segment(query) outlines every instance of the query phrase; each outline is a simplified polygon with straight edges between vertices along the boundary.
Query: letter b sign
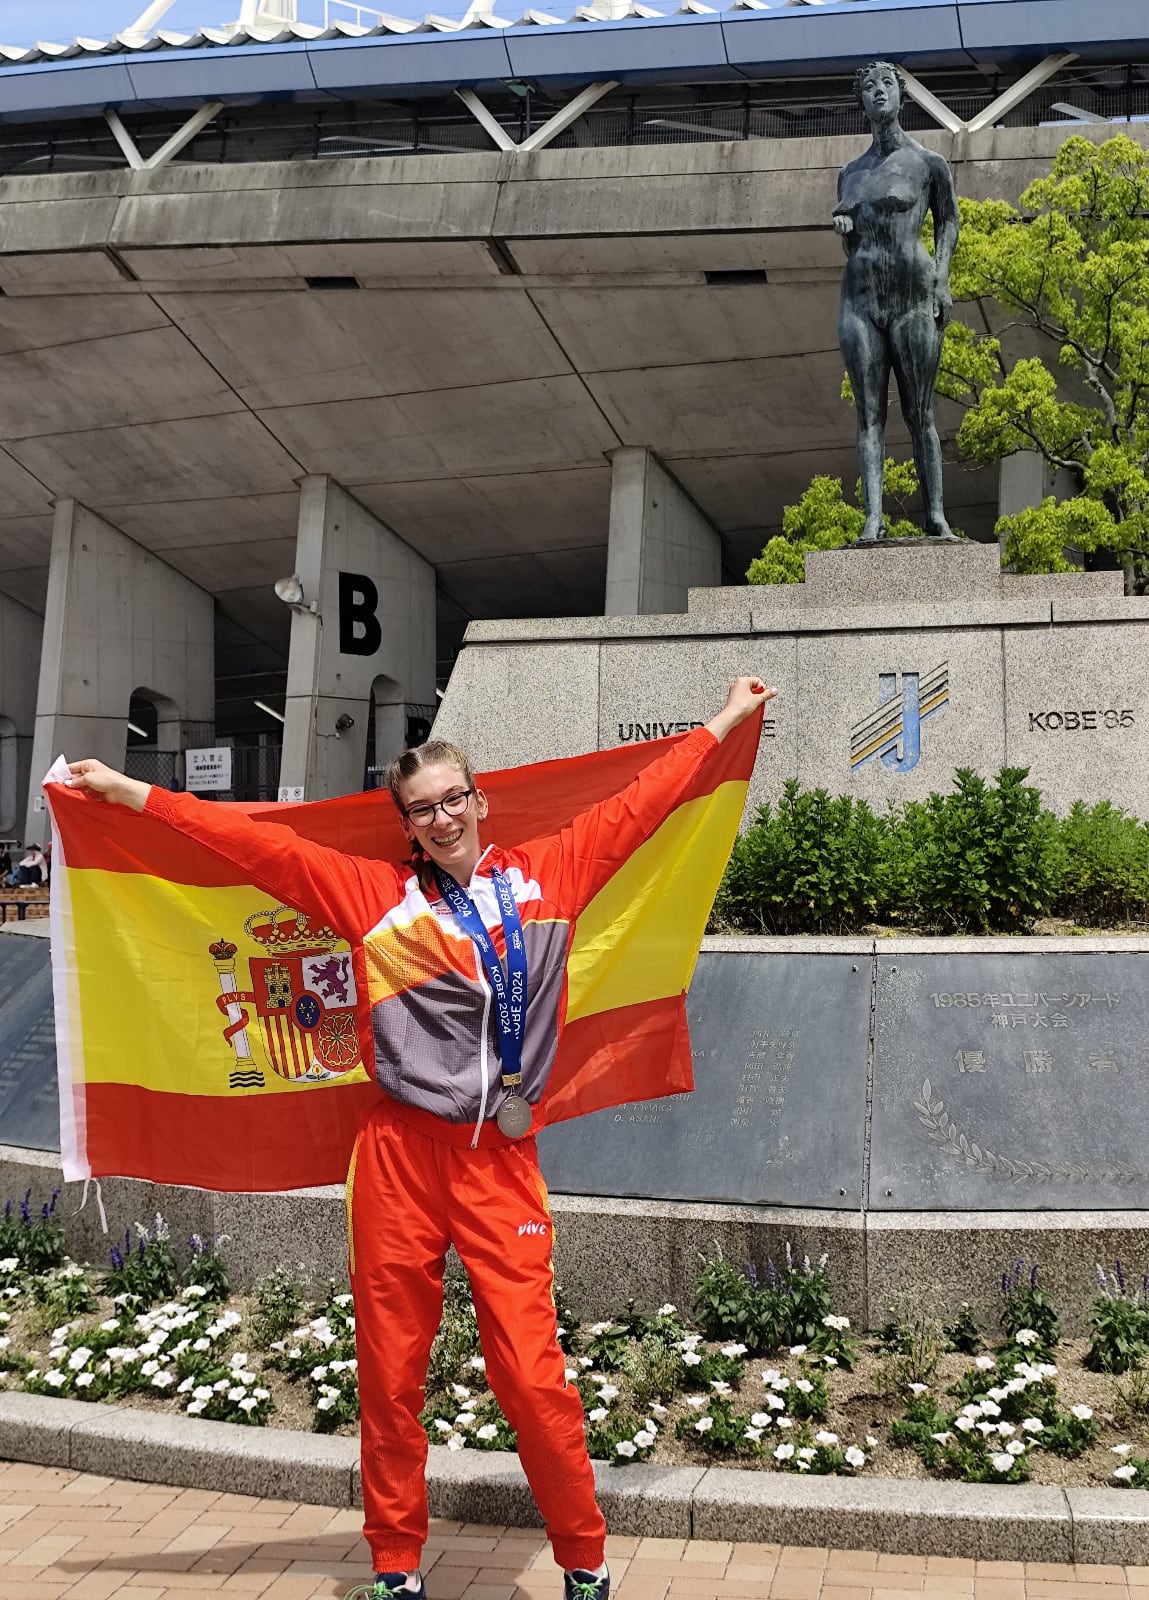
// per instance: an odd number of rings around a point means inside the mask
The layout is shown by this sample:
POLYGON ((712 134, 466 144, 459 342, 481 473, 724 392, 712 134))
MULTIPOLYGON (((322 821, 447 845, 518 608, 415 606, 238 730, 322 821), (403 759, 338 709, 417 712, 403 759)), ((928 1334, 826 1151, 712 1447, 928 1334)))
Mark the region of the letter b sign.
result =
POLYGON ((339 616, 339 652, 345 655, 372 656, 379 650, 382 638, 381 626, 377 616, 378 590, 371 578, 362 574, 340 572, 338 576, 339 616))

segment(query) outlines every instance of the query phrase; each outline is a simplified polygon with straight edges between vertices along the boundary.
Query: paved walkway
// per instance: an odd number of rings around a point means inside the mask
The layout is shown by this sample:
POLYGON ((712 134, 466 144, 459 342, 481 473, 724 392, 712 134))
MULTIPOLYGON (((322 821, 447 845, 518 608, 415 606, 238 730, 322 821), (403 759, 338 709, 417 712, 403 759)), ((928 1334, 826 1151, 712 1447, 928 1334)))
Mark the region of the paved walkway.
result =
MULTIPOLYGON (((0 1463, 0 1597, 4 1600, 188 1600, 200 1595, 266 1600, 302 1600, 339 1595, 369 1575, 359 1512, 114 1480, 55 1469, 0 1463)), ((1149 1600, 1149 1568, 979 1562, 757 1545, 615 1537, 607 1544, 620 1600, 916 1600, 923 1595, 945 1600, 1149 1600)), ((425 1562, 429 1600, 558 1600, 561 1578, 537 1532, 438 1521, 433 1525, 425 1562)))

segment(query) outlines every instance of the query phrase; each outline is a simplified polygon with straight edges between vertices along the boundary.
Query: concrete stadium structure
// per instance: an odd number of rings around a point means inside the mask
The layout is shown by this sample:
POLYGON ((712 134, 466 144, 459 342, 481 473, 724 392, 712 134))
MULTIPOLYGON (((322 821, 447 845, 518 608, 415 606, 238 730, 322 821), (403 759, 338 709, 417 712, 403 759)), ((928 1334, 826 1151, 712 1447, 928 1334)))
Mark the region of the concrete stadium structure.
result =
MULTIPOLYGON (((822 6, 745 0, 722 12, 692 0, 674 17, 625 0, 603 0, 566 22, 536 11, 510 24, 478 5, 462 20, 311 28, 251 10, 247 26, 0 51, 0 836, 42 833, 37 779, 55 752, 92 752, 166 782, 185 748, 234 744, 233 794, 274 798, 277 782, 319 797, 360 787, 366 767, 427 727, 470 619, 685 611, 687 588, 735 582, 815 471, 854 476, 853 414, 842 402, 835 322, 841 248, 828 226, 837 172, 865 138, 849 85, 854 62, 892 56, 911 74, 908 126, 952 161, 961 194, 1015 198, 1071 131, 1149 139, 1149 14, 1141 0, 834 0, 822 6)), ((1000 475, 956 461, 956 415, 943 407, 950 514, 969 535, 991 540, 997 514, 1044 492, 1043 474, 1022 460, 1000 475)))

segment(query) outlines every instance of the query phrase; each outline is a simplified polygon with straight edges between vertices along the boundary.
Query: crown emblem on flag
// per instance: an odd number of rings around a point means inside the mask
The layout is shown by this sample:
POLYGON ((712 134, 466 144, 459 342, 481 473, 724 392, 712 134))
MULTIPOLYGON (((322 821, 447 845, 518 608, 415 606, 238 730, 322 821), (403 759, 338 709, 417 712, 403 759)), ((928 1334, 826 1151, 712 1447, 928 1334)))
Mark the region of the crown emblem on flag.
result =
POLYGON ((340 942, 340 936, 327 926, 312 927, 305 914, 287 906, 280 906, 272 910, 256 912, 246 919, 244 926, 248 936, 271 953, 279 953, 304 950, 310 951, 333 950, 340 942))

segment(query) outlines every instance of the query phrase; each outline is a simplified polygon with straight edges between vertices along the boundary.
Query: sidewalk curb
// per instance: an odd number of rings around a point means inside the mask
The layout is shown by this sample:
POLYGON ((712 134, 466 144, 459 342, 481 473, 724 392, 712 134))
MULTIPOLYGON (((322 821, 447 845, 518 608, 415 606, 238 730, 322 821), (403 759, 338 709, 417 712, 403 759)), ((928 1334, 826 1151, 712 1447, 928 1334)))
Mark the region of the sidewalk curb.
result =
MULTIPOLYGON (((1131 1490, 979 1485, 935 1481, 818 1477, 730 1469, 636 1464, 621 1468, 594 1463, 599 1499, 611 1532, 623 1535, 774 1543, 998 1560, 1149 1565, 1149 1494, 1131 1490)), ((142 1481, 343 1507, 361 1506, 358 1439, 172 1417, 118 1407, 16 1393, 0 1393, 0 1459, 142 1481)), ((524 1527, 541 1526, 516 1456, 505 1452, 451 1451, 431 1445, 427 1476, 431 1515, 453 1520, 524 1527)))

